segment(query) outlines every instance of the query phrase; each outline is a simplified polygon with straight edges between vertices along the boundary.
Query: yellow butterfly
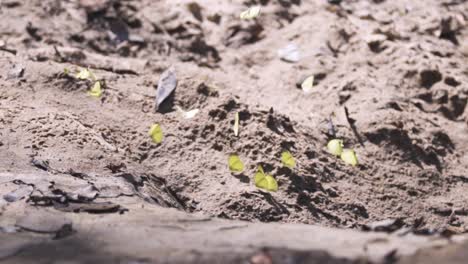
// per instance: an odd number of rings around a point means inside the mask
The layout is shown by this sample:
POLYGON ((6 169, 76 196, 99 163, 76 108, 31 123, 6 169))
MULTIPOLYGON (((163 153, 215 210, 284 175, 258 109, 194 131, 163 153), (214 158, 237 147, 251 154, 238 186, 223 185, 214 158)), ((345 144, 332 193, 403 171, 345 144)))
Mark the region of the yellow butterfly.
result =
POLYGON ((149 135, 152 139, 154 143, 158 143, 158 144, 162 142, 163 138, 163 132, 160 125, 158 124, 153 124, 150 129, 148 133, 149 135))
POLYGON ((350 165, 355 166, 358 164, 358 160, 355 151, 351 149, 344 149, 341 154, 341 158, 345 163, 350 165))
POLYGON ((254 178, 255 183, 256 187, 264 189, 268 191, 277 191, 278 189, 278 185, 276 180, 270 175, 266 175, 264 172, 262 167, 258 165, 258 170, 255 175, 254 178))
POLYGON ((284 166, 289 168, 292 169, 295 167, 296 163, 294 158, 292 154, 288 151, 283 151, 281 155, 282 162, 284 166))
POLYGON ((95 80, 97 79, 93 72, 91 71, 87 68, 83 68, 76 74, 76 78, 78 79, 85 80, 92 79, 90 80, 95 80))
POLYGON ((93 86, 89 92, 88 90, 88 94, 91 96, 98 98, 102 95, 102 91, 100 82, 98 81, 97 80, 93 86))
POLYGON ((228 162, 229 168, 231 172, 241 173, 244 169, 244 165, 239 156, 235 154, 231 154, 229 157, 228 162))
POLYGON ((339 156, 342 154, 343 148, 343 140, 337 139, 333 139, 332 141, 331 139, 327 145, 327 148, 330 153, 335 156, 339 156))

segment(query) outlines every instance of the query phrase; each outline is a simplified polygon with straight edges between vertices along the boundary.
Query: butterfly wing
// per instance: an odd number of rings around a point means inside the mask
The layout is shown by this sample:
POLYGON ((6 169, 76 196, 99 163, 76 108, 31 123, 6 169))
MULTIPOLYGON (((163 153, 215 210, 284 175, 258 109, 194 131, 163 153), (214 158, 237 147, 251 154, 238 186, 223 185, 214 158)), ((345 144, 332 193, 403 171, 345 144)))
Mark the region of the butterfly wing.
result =
POLYGON ((91 89, 88 93, 89 95, 97 98, 101 96, 102 95, 102 91, 100 82, 98 81, 97 80, 91 89))
POLYGON ((244 165, 242 161, 241 161, 239 156, 234 154, 229 156, 228 165, 229 163, 229 169, 233 172, 242 172, 244 169, 244 165))
POLYGON ((327 148, 328 150, 332 155, 339 156, 342 154, 343 148, 343 141, 338 139, 333 139, 332 141, 331 139, 327 145, 327 148))
POLYGON ((357 157, 354 151, 355 150, 349 149, 344 149, 342 153, 341 154, 341 159, 347 164, 354 166, 356 166, 358 163, 357 157))
POLYGON ((266 189, 269 191, 276 191, 278 190, 278 186, 277 182, 271 175, 267 175, 265 178, 266 183, 267 182, 266 186, 267 185, 266 189))
POLYGON ((308 93, 312 92, 314 81, 314 77, 313 75, 306 78, 301 85, 301 87, 304 93, 308 94, 308 93))
POLYGON ((282 153, 282 161, 284 166, 289 168, 291 169, 295 167, 296 163, 294 158, 290 152, 289 151, 285 151, 283 152, 282 153))
POLYGON ((150 129, 148 134, 149 134, 153 141, 153 142, 158 143, 158 144, 162 142, 163 138, 163 133, 161 128, 159 124, 154 124, 150 129))
POLYGON ((259 170, 255 173, 254 180, 256 186, 259 187, 259 184, 264 180, 265 176, 265 175, 261 166, 259 166, 258 169, 259 170))

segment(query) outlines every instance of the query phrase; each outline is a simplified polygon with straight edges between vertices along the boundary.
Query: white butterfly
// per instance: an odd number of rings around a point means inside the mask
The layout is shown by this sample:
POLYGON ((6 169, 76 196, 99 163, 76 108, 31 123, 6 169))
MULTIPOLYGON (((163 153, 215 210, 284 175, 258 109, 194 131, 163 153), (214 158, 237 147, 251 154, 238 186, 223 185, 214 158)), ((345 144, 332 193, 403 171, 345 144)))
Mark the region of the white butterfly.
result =
POLYGON ((246 10, 241 13, 240 16, 241 19, 252 19, 256 17, 260 14, 260 6, 253 6, 246 10))

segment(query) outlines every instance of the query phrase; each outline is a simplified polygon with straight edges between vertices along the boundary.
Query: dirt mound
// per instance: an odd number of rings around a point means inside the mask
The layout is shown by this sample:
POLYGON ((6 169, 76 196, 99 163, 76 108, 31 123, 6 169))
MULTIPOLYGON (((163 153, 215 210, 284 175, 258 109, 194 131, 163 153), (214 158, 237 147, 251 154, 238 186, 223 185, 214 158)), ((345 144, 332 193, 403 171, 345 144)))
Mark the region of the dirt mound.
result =
POLYGON ((466 64, 467 17, 468 5, 462 1, 342 1, 342 5, 333 5, 325 1, 245 1, 237 3, 222 1, 81 1, 34 1, 30 3, 0 4, 4 22, 0 27, 1 69, 0 90, 0 165, 9 171, 31 171, 34 167, 30 160, 46 162, 57 172, 71 171, 106 178, 118 178, 133 183, 140 196, 146 201, 191 212, 202 212, 212 216, 252 221, 318 224, 328 226, 359 228, 378 220, 395 219, 419 232, 443 231, 449 227, 459 233, 467 230, 466 190, 468 167, 468 143, 466 139, 468 119, 468 78, 466 64), (330 117, 335 126, 336 136, 357 152, 361 165, 352 168, 327 153, 325 146, 331 137, 329 129, 330 117), (155 85, 162 71, 174 65, 178 78, 178 87, 159 112, 155 112, 155 85), (65 69, 76 71, 77 65, 91 68, 103 83, 103 96, 97 99, 87 96, 90 81, 79 81, 65 73, 65 69), (251 180, 259 164, 277 179, 280 191, 272 193, 257 189, 251 180), (261 5, 263 14, 256 20, 240 21, 238 13, 246 8, 247 3, 261 5), (245 173, 233 174, 228 170, 227 159, 230 153, 237 153, 246 165, 245 173), (278 57, 278 50, 292 44, 299 50, 299 62, 292 63, 278 57), (154 144, 147 133, 150 126, 159 122, 165 134, 163 144, 154 144), (314 93, 306 95, 296 86, 304 76, 315 75, 314 93), (297 168, 289 169, 282 167, 280 157, 283 150, 289 150, 297 160, 297 168), (183 119, 176 107, 186 110, 200 109, 193 119, 183 119), (240 117, 240 133, 237 138, 231 131, 237 111, 240 117))

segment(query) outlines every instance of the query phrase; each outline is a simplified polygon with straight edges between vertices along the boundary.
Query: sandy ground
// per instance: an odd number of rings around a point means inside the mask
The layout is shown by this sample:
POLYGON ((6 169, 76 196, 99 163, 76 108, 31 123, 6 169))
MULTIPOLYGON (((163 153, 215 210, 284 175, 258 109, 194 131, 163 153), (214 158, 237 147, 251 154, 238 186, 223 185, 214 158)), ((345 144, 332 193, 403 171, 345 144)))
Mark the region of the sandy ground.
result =
MULTIPOLYGON (((90 256, 77 259, 82 262, 108 261, 187 262, 232 262, 270 263, 250 259, 259 254, 276 263, 313 263, 321 258, 337 262, 396 262, 411 263, 440 260, 463 260, 463 234, 468 231, 468 107, 468 2, 461 0, 393 1, 349 0, 335 6, 324 0, 304 1, 264 0, 260 1, 180 0, 165 1, 127 0, 28 1, 2 0, 0 4, 0 166, 0 235, 12 242, 0 249, 0 259, 28 262, 55 247, 65 247, 61 260, 72 258, 74 243, 99 239, 86 250, 90 256), (173 66, 178 83, 174 93, 155 111, 157 85, 162 73, 173 66), (331 138, 343 139, 345 147, 356 150, 359 162, 357 167, 347 165, 327 152, 326 145, 331 138), (256 188, 252 179, 259 164, 278 181, 278 192, 269 192, 256 188), (74 78, 80 67, 89 67, 103 85, 103 95, 96 99, 87 93, 93 82, 74 78), (228 155, 238 153, 245 165, 244 173, 230 173, 227 163, 228 155), (261 13, 255 20, 239 20, 239 13, 255 4, 261 5, 261 13), (153 143, 147 131, 155 123, 160 124, 164 134, 162 144, 153 143), (290 45, 297 47, 297 60, 287 62, 277 51, 290 45), (281 153, 286 150, 292 153, 298 164, 292 170, 281 164, 281 153), (307 95, 299 88, 303 79, 311 74, 315 77, 313 91, 307 95), (177 217, 190 218, 193 214, 207 220, 181 225, 177 217), (186 120, 177 109, 200 109, 196 116, 186 120), (240 116, 239 137, 232 130, 236 113, 240 116), (307 235, 316 232, 321 237, 337 238, 324 241, 307 235), (141 251, 123 247, 133 243, 141 251), (375 250, 367 246, 381 240, 375 250), (433 246, 455 244, 438 250, 433 246), (299 260, 286 261, 289 255, 299 260)), ((54 259, 53 254, 44 254, 44 262, 54 259)))

